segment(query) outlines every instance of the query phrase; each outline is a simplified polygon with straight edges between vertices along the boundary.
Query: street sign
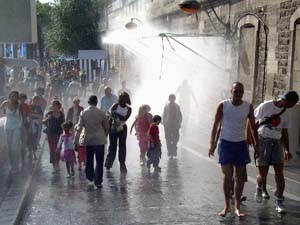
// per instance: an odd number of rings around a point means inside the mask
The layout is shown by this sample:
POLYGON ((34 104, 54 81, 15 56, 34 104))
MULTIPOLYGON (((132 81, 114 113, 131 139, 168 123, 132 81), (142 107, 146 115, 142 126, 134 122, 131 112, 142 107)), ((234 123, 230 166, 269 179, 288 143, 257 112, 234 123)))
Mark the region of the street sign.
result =
POLYGON ((37 43, 37 28, 36 9, 36 5, 35 0, 0 0, 0 43, 37 43))

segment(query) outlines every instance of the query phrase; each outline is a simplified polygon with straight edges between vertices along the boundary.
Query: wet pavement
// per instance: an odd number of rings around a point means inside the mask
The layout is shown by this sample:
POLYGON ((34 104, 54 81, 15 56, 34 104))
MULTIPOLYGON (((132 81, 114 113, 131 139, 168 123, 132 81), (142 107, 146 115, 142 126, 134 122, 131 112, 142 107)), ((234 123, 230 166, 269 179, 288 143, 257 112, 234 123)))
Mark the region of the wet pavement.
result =
MULTIPOLYGON (((164 143, 162 149, 163 153, 161 162, 162 172, 156 173, 140 166, 138 146, 135 137, 129 135, 127 163, 128 172, 126 176, 120 175, 118 161, 110 172, 104 171, 103 189, 98 190, 88 186, 83 172, 77 172, 74 179, 68 179, 65 167, 61 162, 61 173, 57 175, 52 175, 52 168, 50 164, 48 150, 44 151, 41 170, 37 179, 33 198, 29 203, 23 218, 22 225, 45 225, 49 224, 66 225, 85 224, 89 225, 146 224, 200 224, 207 225, 226 224, 295 225, 300 225, 300 182, 293 177, 287 181, 286 204, 288 213, 282 216, 277 215, 275 211, 273 194, 270 199, 258 205, 253 199, 255 188, 255 179, 256 169, 252 166, 248 166, 249 180, 246 184, 244 193, 248 198, 241 208, 248 214, 245 218, 239 219, 230 213, 226 218, 220 218, 217 214, 223 207, 223 196, 221 182, 221 171, 216 161, 217 157, 211 159, 206 157, 207 148, 190 144, 184 144, 180 146, 178 160, 168 160, 164 143)), ((270 175, 269 182, 270 195, 274 189, 274 178, 270 175)))
POLYGON ((24 167, 20 167, 20 171, 16 174, 9 174, 9 166, 6 160, 2 163, 0 169, 1 170, 0 175, 1 179, 0 180, 0 224, 3 225, 19 224, 20 219, 23 214, 24 209, 31 190, 33 177, 35 177, 39 167, 40 163, 40 156, 41 150, 38 150, 37 153, 38 159, 31 162, 27 160, 24 162, 26 163, 24 167))

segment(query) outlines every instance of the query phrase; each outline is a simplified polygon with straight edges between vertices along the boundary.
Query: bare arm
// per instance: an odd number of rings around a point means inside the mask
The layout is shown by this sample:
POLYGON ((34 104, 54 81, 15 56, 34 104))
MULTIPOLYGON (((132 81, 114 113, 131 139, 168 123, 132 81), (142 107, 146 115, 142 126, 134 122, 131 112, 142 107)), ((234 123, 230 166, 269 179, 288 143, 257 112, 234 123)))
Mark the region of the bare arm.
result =
POLYGON ((137 119, 136 118, 132 125, 130 129, 130 134, 132 134, 132 131, 136 124, 137 119))
POLYGON ((246 138, 248 145, 253 146, 254 146, 255 142, 253 137, 252 130, 249 120, 248 118, 246 126, 246 138))
POLYGON ((258 137, 257 126, 255 122, 254 111, 252 104, 251 104, 249 108, 249 114, 248 116, 249 122, 251 129, 251 139, 252 137, 254 144, 253 142, 254 151, 255 151, 254 155, 257 159, 259 156, 259 142, 258 137))
POLYGON ((282 141, 284 145, 285 151, 285 158, 288 162, 292 157, 292 156, 290 152, 289 145, 289 141, 288 130, 287 128, 283 128, 282 131, 282 141))
POLYGON ((81 132, 84 126, 83 112, 81 112, 79 116, 79 121, 78 122, 75 126, 75 131, 77 132, 81 132))
POLYGON ((220 103, 217 108, 214 121, 213 126, 211 133, 211 138, 210 142, 209 153, 208 152, 209 157, 214 155, 215 150, 217 142, 216 138, 217 138, 218 129, 219 129, 223 112, 223 103, 220 103))
POLYGON ((44 124, 48 122, 49 118, 49 111, 45 116, 43 120, 42 121, 44 124))

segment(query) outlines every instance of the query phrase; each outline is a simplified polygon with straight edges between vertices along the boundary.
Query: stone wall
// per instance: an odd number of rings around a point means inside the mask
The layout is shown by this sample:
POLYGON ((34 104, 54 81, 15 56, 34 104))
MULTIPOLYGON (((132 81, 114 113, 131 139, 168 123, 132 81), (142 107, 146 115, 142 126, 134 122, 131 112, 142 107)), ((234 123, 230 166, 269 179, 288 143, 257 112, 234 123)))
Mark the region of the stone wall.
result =
MULTIPOLYGON (((291 57, 291 34, 290 25, 291 17, 300 6, 300 0, 275 0, 271 1, 263 0, 242 0, 231 1, 230 5, 225 1, 212 1, 219 16, 224 22, 230 21, 232 29, 240 16, 248 12, 254 13, 265 23, 268 28, 267 39, 267 50, 266 47, 266 35, 263 24, 258 22, 256 18, 245 17, 240 23, 256 23, 258 33, 257 44, 257 65, 256 74, 254 82, 254 96, 253 103, 257 104, 265 99, 269 99, 277 95, 282 91, 290 88, 290 64, 289 60, 291 57)), ((119 8, 110 11, 108 16, 110 29, 119 23, 123 23, 131 17, 141 16, 151 22, 165 27, 166 31, 187 32, 212 33, 216 32, 209 18, 203 9, 198 15, 199 20, 196 20, 195 15, 188 15, 181 12, 178 6, 179 0, 114 0, 115 6, 119 3, 119 8), (135 7, 128 8, 129 6, 136 4, 135 7)), ((227 57, 231 58, 231 65, 230 69, 231 79, 234 80, 238 78, 237 70, 239 41, 239 31, 235 36, 227 43, 231 53, 227 57)), ((225 30, 224 26, 217 20, 213 13, 209 10, 211 18, 218 32, 223 33, 225 30)))
POLYGON ((290 74, 288 74, 289 68, 291 66, 288 60, 291 54, 291 50, 290 45, 293 40, 291 40, 290 20, 295 11, 299 8, 300 4, 299 0, 290 1, 284 1, 280 4, 279 8, 278 21, 277 30, 278 28, 278 44, 276 50, 276 58, 278 61, 278 72, 274 78, 274 94, 276 94, 282 90, 289 89, 289 84, 290 74))

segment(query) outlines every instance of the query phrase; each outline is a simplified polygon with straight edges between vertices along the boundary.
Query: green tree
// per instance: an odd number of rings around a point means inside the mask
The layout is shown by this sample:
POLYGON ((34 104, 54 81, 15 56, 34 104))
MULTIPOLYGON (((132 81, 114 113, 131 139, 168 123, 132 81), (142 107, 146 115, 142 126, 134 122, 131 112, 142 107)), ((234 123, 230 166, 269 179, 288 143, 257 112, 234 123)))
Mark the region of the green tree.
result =
POLYGON ((51 12, 51 19, 52 19, 50 28, 46 35, 46 45, 60 53, 68 55, 76 55, 79 49, 99 49, 98 40, 98 27, 99 11, 103 4, 103 0, 59 0, 51 12))
POLYGON ((45 37, 49 26, 51 22, 51 13, 52 7, 51 5, 46 3, 44 4, 43 4, 38 1, 36 3, 37 21, 37 25, 38 43, 38 47, 40 59, 40 61, 42 64, 44 60, 45 42, 45 37))

